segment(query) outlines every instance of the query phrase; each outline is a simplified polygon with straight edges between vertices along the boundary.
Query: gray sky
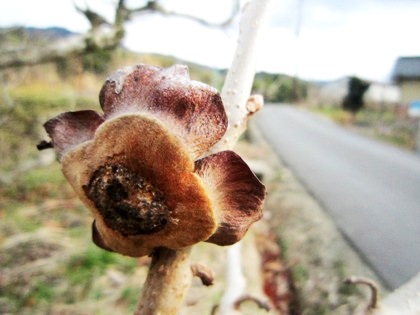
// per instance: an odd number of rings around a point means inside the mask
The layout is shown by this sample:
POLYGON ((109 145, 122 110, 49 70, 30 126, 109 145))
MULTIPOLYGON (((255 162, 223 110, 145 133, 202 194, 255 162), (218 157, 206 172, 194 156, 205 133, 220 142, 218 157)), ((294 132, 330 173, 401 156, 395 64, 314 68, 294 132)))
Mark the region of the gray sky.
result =
MULTIPOLYGON (((347 75, 356 75, 366 79, 385 81, 389 79, 396 59, 400 56, 420 55, 420 0, 279 0, 268 31, 262 43, 262 52, 258 68, 265 71, 285 73, 292 75, 297 73, 301 78, 325 80, 334 79, 347 75), (295 35, 299 4, 301 8, 301 25, 299 39, 295 35)), ((167 18, 157 15, 142 16, 129 23, 125 45, 131 49, 144 52, 155 52, 172 55, 210 66, 229 67, 234 51, 237 34, 237 21, 228 30, 210 29, 188 20, 176 18, 167 18)), ((81 32, 86 30, 88 25, 84 18, 75 11, 71 0, 0 0, 0 26, 22 25, 31 26, 60 26, 81 32)), ((229 13, 229 0, 165 0, 167 4, 184 11, 194 13, 215 21, 222 20, 229 13)), ((112 0, 86 0, 92 8, 97 8, 112 20, 112 0)), ((84 0, 74 0, 81 5, 85 4, 84 0)))

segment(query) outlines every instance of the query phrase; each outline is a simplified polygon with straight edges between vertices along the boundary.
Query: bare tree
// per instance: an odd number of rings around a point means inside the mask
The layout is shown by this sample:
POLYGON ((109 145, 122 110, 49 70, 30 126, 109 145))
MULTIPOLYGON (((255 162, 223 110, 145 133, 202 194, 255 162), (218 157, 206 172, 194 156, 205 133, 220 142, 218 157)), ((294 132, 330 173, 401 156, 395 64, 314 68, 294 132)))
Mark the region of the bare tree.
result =
POLYGON ((138 7, 128 7, 126 0, 118 0, 115 6, 114 18, 112 22, 108 21, 105 17, 93 10, 86 4, 85 9, 74 4, 76 10, 87 18, 90 24, 90 30, 85 34, 79 35, 55 41, 41 48, 33 49, 22 49, 10 51, 0 51, 0 69, 60 61, 70 56, 79 56, 89 52, 94 52, 100 50, 113 50, 120 46, 125 34, 125 23, 143 14, 157 13, 166 16, 176 16, 189 19, 210 27, 225 27, 231 23, 239 11, 239 0, 233 0, 230 15, 226 20, 220 23, 214 23, 196 16, 170 10, 164 7, 159 0, 150 0, 138 7))

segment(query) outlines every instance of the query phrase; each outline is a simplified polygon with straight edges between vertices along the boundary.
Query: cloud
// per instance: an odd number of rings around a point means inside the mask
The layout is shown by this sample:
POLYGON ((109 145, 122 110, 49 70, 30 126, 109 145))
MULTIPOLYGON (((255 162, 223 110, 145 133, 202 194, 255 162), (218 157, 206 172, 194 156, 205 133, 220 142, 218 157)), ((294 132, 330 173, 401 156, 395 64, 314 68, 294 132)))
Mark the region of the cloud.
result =
POLYGON ((420 55, 420 48, 414 39, 418 37, 418 15, 420 11, 420 1, 410 0, 356 0, 352 1, 332 0, 284 0, 272 19, 272 25, 293 34, 297 23, 299 2, 301 6, 301 27, 298 45, 285 35, 277 40, 288 42, 296 47, 294 56, 287 55, 291 62, 295 62, 301 76, 305 78, 316 78, 333 79, 341 76, 353 74, 376 80, 385 80, 389 78, 396 59, 401 55, 420 55))
POLYGON ((209 28, 190 20, 177 18, 176 17, 166 18, 160 15, 148 15, 139 20, 134 20, 127 24, 127 34, 123 44, 135 51, 148 52, 156 52, 162 54, 167 54, 187 60, 214 67, 229 67, 235 49, 237 32, 224 31, 218 28, 209 28))
MULTIPOLYGON (((420 6, 419 1, 413 0, 355 0, 351 1, 333 0, 283 0, 279 6, 278 10, 274 13, 273 20, 273 25, 284 27, 290 27, 294 28, 297 20, 299 8, 301 9, 302 27, 314 29, 322 29, 334 27, 350 22, 354 23, 359 17, 365 15, 366 13, 370 14, 371 20, 375 20, 376 17, 381 15, 385 12, 394 11, 415 12, 418 17, 420 6)), ((395 19, 400 19, 404 16, 395 16, 395 19)))

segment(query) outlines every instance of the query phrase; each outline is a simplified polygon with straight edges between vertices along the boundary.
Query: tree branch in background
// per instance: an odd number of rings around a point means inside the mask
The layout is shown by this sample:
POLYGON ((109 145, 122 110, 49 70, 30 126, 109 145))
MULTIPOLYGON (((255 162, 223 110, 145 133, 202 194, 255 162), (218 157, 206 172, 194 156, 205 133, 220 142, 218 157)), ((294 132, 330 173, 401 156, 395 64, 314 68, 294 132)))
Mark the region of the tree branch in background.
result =
POLYGON ((88 7, 86 9, 82 9, 73 2, 75 7, 78 12, 84 15, 91 25, 91 28, 94 29, 98 28, 103 25, 110 25, 110 23, 106 21, 106 19, 97 13, 93 11, 88 7))
POLYGON ((147 2, 146 5, 136 8, 128 8, 125 0, 119 0, 115 8, 114 20, 112 23, 106 20, 103 16, 86 5, 86 8, 82 8, 74 4, 75 8, 78 12, 86 17, 90 24, 90 30, 85 34, 73 36, 53 42, 47 45, 33 49, 33 47, 11 51, 0 51, 0 69, 34 65, 52 62, 57 62, 67 58, 81 56, 86 53, 91 53, 96 51, 105 50, 112 51, 121 45, 123 39, 125 34, 125 23, 140 14, 151 13, 159 13, 165 16, 176 16, 189 19, 209 27, 224 27, 232 22, 239 10, 239 0, 234 0, 231 14, 227 20, 219 24, 210 22, 192 15, 174 11, 168 10, 156 0, 147 2))
POLYGON ((162 6, 158 0, 153 1, 148 1, 146 6, 134 9, 129 9, 130 14, 133 15, 137 13, 142 13, 146 12, 155 13, 159 13, 165 16, 175 16, 192 20, 205 26, 214 27, 225 27, 232 23, 234 19, 239 11, 240 7, 239 0, 234 0, 232 6, 232 10, 230 16, 224 21, 220 23, 213 23, 206 20, 193 15, 183 13, 169 10, 162 6))

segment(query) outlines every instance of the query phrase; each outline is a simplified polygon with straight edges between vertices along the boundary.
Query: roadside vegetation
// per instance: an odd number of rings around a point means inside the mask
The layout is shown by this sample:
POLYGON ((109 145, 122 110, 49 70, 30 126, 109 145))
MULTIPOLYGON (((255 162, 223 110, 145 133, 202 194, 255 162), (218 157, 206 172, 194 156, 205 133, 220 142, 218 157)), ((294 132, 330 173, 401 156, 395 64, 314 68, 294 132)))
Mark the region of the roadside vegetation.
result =
MULTIPOLYGON (((82 305, 90 300, 100 300, 108 296, 110 287, 117 285, 112 297, 121 310, 115 312, 123 314, 134 308, 136 299, 130 292, 138 292, 137 288, 121 280, 136 267, 137 261, 99 250, 90 241, 90 216, 77 199, 62 175, 59 165, 54 162, 53 152, 38 152, 35 145, 46 136, 41 125, 47 118, 65 110, 73 110, 89 107, 93 109, 97 108, 97 94, 100 86, 99 75, 91 73, 77 73, 77 68, 73 68, 71 74, 58 71, 55 65, 49 64, 42 66, 10 70, 1 72, 0 123, 0 153, 2 162, 0 168, 0 314, 44 314, 57 312, 76 301, 82 305)), ((91 305, 86 305, 84 312, 88 314, 95 313, 91 305)))
POLYGON ((362 109, 355 115, 336 106, 324 106, 320 107, 310 108, 320 114, 353 131, 365 136, 375 139, 409 150, 415 150, 417 128, 417 124, 415 120, 393 108, 380 109, 376 109, 368 107, 362 109))

